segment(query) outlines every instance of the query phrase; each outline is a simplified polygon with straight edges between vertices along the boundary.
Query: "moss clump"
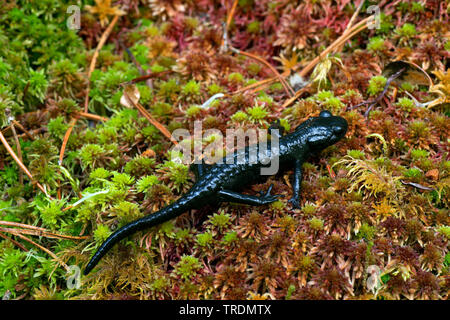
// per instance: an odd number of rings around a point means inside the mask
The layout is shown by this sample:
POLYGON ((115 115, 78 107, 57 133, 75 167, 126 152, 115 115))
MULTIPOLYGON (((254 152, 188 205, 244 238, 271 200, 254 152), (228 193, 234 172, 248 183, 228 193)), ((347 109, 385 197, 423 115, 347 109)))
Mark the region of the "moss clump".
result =
POLYGON ((311 218, 308 222, 311 229, 316 230, 314 231, 319 231, 323 229, 324 225, 324 221, 322 219, 316 218, 311 218))
POLYGON ((351 158, 358 159, 362 159, 366 156, 365 155, 364 151, 358 150, 348 150, 347 153, 351 158))
POLYGON ((411 150, 411 157, 413 161, 416 161, 424 158, 428 158, 429 156, 429 151, 420 149, 415 149, 411 150))
POLYGON ((154 175, 148 175, 150 176, 145 176, 140 179, 137 183, 136 185, 138 192, 144 192, 144 193, 150 190, 151 187, 159 183, 158 177, 154 175))
POLYGON ((101 244, 110 236, 111 232, 108 226, 104 225, 98 225, 96 230, 94 232, 94 238, 97 244, 99 245, 101 244))
MULTIPOLYGON (((448 249, 448 205, 450 162, 445 152, 448 138, 448 111, 444 102, 449 75, 445 65, 450 44, 447 39, 443 12, 435 8, 438 2, 404 1, 389 7, 389 16, 381 12, 379 28, 355 33, 351 39, 316 64, 318 55, 341 35, 355 10, 340 10, 337 1, 329 1, 326 10, 338 13, 322 28, 315 23, 324 13, 318 1, 310 1, 311 10, 277 1, 239 0, 228 28, 228 51, 221 32, 230 10, 189 0, 174 6, 161 1, 79 1, 92 6, 81 11, 81 30, 67 28, 68 8, 75 1, 61 0, 29 1, 3 1, 0 11, 0 132, 33 177, 24 174, 9 148, 0 146, 0 220, 3 228, 0 243, 0 299, 258 299, 442 299, 448 296, 446 281, 450 264, 448 249), (202 120, 202 147, 221 140, 218 131, 267 129, 277 119, 287 133, 325 108, 346 119, 349 125, 346 137, 302 164, 301 210, 294 210, 288 201, 292 194, 291 170, 270 177, 268 181, 243 188, 242 193, 256 196, 273 183, 272 194, 284 195, 269 205, 257 207, 223 202, 212 215, 208 207, 185 213, 151 229, 136 233, 108 252, 97 268, 84 278, 79 289, 68 289, 65 265, 84 267, 99 246, 118 228, 143 216, 151 216, 187 193, 196 179, 186 164, 180 164, 169 133, 179 128, 192 134, 194 120, 202 120), (433 77, 434 88, 414 76, 413 65, 383 91, 398 62, 392 60, 412 61, 433 77), (325 84, 325 91, 313 84, 301 89, 293 80, 310 62, 325 84), (121 104, 125 83, 131 83, 140 93, 139 103, 148 113, 121 104), (99 39, 118 10, 124 11, 96 57, 94 53, 99 39), (261 59, 276 68, 297 93, 295 98, 261 59), (203 109, 200 105, 219 92, 224 95, 203 109), (374 266, 380 267, 382 284, 376 285, 374 266), (95 59, 95 67, 88 82, 86 71, 95 59), (7 226, 7 221, 20 223, 22 227, 7 226), (415 107, 416 100, 431 105, 415 107), (382 93, 376 105, 370 104, 382 93)), ((191 146, 196 139, 187 138, 178 145, 191 146)))
POLYGON ((175 267, 175 273, 181 277, 181 279, 187 280, 193 277, 196 273, 201 267, 201 265, 199 261, 196 257, 191 256, 183 255, 178 263, 175 267))
POLYGON ((189 96, 198 96, 200 93, 200 84, 195 81, 196 80, 191 80, 185 84, 182 90, 182 93, 189 96))
POLYGON ((253 21, 247 25, 247 32, 251 33, 252 34, 256 34, 260 32, 260 27, 261 23, 258 21, 253 21))
POLYGON ((370 79, 369 84, 367 91, 369 95, 373 96, 378 94, 382 92, 386 84, 387 80, 384 76, 375 76, 370 79))
POLYGON ((373 52, 377 52, 382 51, 386 49, 385 43, 385 39, 381 37, 374 37, 370 39, 368 44, 367 47, 368 50, 373 52))
POLYGON ((269 114, 265 107, 264 107, 261 105, 255 105, 255 106, 248 109, 247 110, 248 116, 249 114, 249 119, 253 121, 258 122, 265 119, 268 115, 269 114))
POLYGON ((414 25, 410 23, 405 23, 400 27, 396 29, 396 31, 399 35, 403 37, 408 38, 412 37, 416 35, 416 30, 415 25, 414 25))
POLYGON ((201 113, 202 109, 199 105, 192 105, 186 110, 186 114, 189 118, 193 118, 197 116, 201 113))
POLYGON ((228 81, 232 82, 237 84, 242 83, 244 82, 244 78, 242 74, 237 72, 233 72, 228 75, 228 81))
POLYGON ((411 99, 403 97, 398 100, 398 106, 403 110, 407 112, 411 112, 414 106, 414 102, 411 99))

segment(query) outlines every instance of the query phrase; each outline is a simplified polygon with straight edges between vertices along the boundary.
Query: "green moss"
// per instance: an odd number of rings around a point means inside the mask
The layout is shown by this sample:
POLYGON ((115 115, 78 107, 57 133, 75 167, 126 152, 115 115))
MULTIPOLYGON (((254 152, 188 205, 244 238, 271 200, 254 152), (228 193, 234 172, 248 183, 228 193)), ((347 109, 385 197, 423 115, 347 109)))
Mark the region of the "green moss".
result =
POLYGON ((150 174, 155 166, 155 159, 141 156, 137 156, 125 164, 124 168, 124 172, 137 178, 147 174, 150 174))
POLYGON ((331 98, 334 98, 334 96, 333 92, 325 90, 321 90, 323 91, 319 91, 315 96, 317 100, 324 102, 331 98))
POLYGON ((382 92, 386 84, 387 80, 384 76, 375 76, 370 79, 369 84, 367 91, 369 95, 373 96, 378 94, 382 92))
POLYGON ((210 85, 209 84, 208 91, 209 95, 214 95, 218 93, 221 93, 225 90, 219 85, 214 83, 210 85))
POLYGON ((200 84, 193 80, 187 82, 183 88, 182 91, 182 93, 186 95, 197 96, 200 94, 200 84))
POLYGON ((183 280, 187 280, 193 277, 201 267, 201 265, 199 261, 196 257, 185 255, 184 254, 181 258, 180 262, 177 263, 175 267, 175 273, 180 276, 183 280))
POLYGON ((117 216, 120 220, 122 224, 123 225, 138 219, 138 218, 142 217, 139 207, 136 203, 134 203, 126 201, 121 201, 111 208, 111 212, 117 216))
POLYGON ((153 64, 150 68, 151 72, 154 73, 159 73, 165 71, 166 69, 165 67, 160 65, 157 63, 153 64))
POLYGON ((425 9, 423 4, 419 2, 412 2, 411 5, 411 9, 410 7, 411 12, 416 13, 416 14, 419 13, 423 13, 425 9))
POLYGON ((396 33, 403 37, 408 38, 412 37, 416 35, 416 29, 414 24, 408 23, 406 23, 396 29, 396 33))
POLYGON ((413 101, 410 99, 405 97, 398 99, 398 106, 403 110, 407 112, 411 112, 414 106, 415 106, 413 101))
POLYGON ((180 92, 181 88, 180 87, 177 83, 175 79, 171 79, 166 82, 163 82, 160 86, 158 94, 166 98, 170 98, 180 92))
POLYGON ((217 230, 222 231, 226 229, 231 223, 231 217, 230 215, 223 212, 218 213, 220 214, 213 214, 210 219, 209 217, 209 222, 213 227, 219 229, 217 230))
POLYGON ((228 81, 239 84, 244 82, 244 78, 242 74, 237 72, 232 72, 234 73, 230 73, 228 77, 228 81))
POLYGON ((196 116, 200 114, 202 110, 201 106, 197 105, 191 105, 186 111, 186 115, 190 118, 196 117, 196 116))
POLYGON ((248 115, 244 112, 242 111, 238 111, 230 117, 234 121, 239 122, 243 122, 248 119, 248 115))
POLYGON ((291 126, 288 121, 289 120, 282 118, 284 119, 280 119, 280 125, 284 128, 285 132, 290 132, 291 128, 291 126))
POLYGON ((145 176, 140 179, 137 183, 136 185, 138 192, 144 192, 144 193, 150 190, 151 187, 159 183, 158 177, 154 175, 149 175, 151 176, 145 176))
POLYGON ((260 72, 262 68, 260 64, 256 63, 252 63, 247 66, 247 71, 248 71, 250 75, 254 76, 256 75, 260 72))
POLYGON ((132 185, 134 183, 135 179, 128 174, 126 173, 113 172, 113 177, 111 180, 115 186, 121 188, 132 185))
POLYGON ((365 155, 364 151, 358 150, 348 150, 347 153, 349 156, 355 159, 362 159, 366 156, 365 155))
POLYGON ((450 240, 450 226, 442 226, 438 228, 438 232, 444 236, 447 240, 450 240))
POLYGON ((229 245, 237 241, 238 241, 238 236, 236 231, 230 231, 226 233, 223 238, 222 241, 225 245, 229 245))
POLYGON ((410 83, 411 82, 404 81, 403 83, 402 81, 401 88, 404 90, 408 92, 411 92, 415 90, 415 86, 410 83))
POLYGON ((304 204, 306 205, 301 208, 305 216, 312 216, 316 212, 317 208, 315 205, 309 204, 304 204))
POLYGON ((430 129, 424 121, 419 120, 415 120, 410 123, 408 129, 411 136, 411 137, 415 138, 426 137, 428 134, 430 130, 430 129))
POLYGON ((444 48, 446 51, 450 51, 450 41, 447 41, 446 43, 445 41, 444 48))
POLYGON ((256 34, 260 32, 260 26, 262 24, 258 21, 251 21, 247 26, 247 32, 248 32, 252 34, 256 34))
POLYGON ((97 168, 90 173, 89 177, 91 181, 100 180, 105 180, 111 176, 112 174, 111 172, 103 168, 97 168))
POLYGON ((311 229, 316 230, 314 231, 319 231, 323 229, 324 225, 324 221, 322 219, 316 218, 311 218, 308 222, 311 229))
POLYGON ((260 121, 266 118, 268 115, 269 114, 267 110, 263 106, 259 105, 255 105, 255 106, 248 109, 247 110, 250 120, 255 121, 260 121))
POLYGON ((68 126, 64 121, 63 117, 59 116, 59 117, 53 119, 49 121, 48 126, 47 126, 50 133, 53 137, 58 137, 56 138, 62 139, 64 135, 67 130, 68 126))
POLYGON ((94 238, 97 244, 99 245, 103 243, 111 234, 111 232, 108 226, 100 224, 100 226, 99 224, 94 232, 94 238))
POLYGON ((372 241, 374 237, 376 232, 376 228, 373 226, 368 225, 367 223, 363 223, 360 228, 358 233, 358 237, 361 238, 365 239, 367 241, 372 241))
POLYGON ((211 232, 206 232, 197 235, 196 242, 198 245, 202 247, 211 246, 213 242, 213 236, 211 232))
POLYGON ((415 161, 420 160, 418 159, 428 158, 429 156, 429 152, 426 150, 418 149, 414 149, 412 150, 411 151, 411 158, 415 161))
POLYGON ((64 202, 54 200, 56 201, 50 201, 47 205, 40 207, 38 207, 39 211, 39 215, 44 225, 52 229, 56 229, 61 226, 60 225, 60 224, 63 220, 64 216, 64 212, 62 210, 63 205, 64 207, 64 202))
POLYGON ((385 43, 385 39, 381 37, 372 37, 374 38, 370 38, 367 48, 370 51, 375 52, 382 51, 386 49, 385 43))
POLYGON ((341 102, 339 98, 335 97, 331 97, 324 102, 324 106, 328 109, 333 113, 338 113, 345 105, 341 102))
POLYGON ((416 180, 418 180, 422 178, 423 174, 421 170, 417 168, 409 168, 404 171, 404 175, 406 178, 410 178, 416 180))

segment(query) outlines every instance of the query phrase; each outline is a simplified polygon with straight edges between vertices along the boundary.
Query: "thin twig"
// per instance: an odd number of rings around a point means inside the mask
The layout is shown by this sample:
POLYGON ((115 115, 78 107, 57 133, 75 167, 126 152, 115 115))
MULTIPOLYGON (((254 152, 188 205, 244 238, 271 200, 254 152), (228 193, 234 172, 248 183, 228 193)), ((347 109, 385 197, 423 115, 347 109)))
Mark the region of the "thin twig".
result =
MULTIPOLYGON (((60 151, 58 163, 61 167, 63 160, 65 151, 69 138, 74 127, 79 117, 80 116, 76 115, 72 119, 66 132, 63 139, 62 144, 60 151)), ((58 185, 57 195, 58 199, 61 199, 62 197, 61 193, 60 180, 57 181, 58 185)))
POLYGON ((14 120, 12 120, 12 124, 19 128, 22 131, 32 140, 34 140, 34 138, 31 134, 31 133, 26 130, 18 121, 14 120))
POLYGON ((60 151, 58 164, 61 165, 63 160, 66 147, 68 141, 71 133, 78 119, 78 116, 74 116, 71 121, 63 139, 62 145, 60 151))
POLYGON ((30 239, 26 237, 21 234, 17 234, 17 236, 30 243, 42 250, 44 251, 54 258, 61 266, 65 268, 67 272, 69 271, 69 267, 59 258, 52 252, 46 248, 42 246, 30 239))
POLYGON ((258 56, 235 48, 231 48, 232 51, 239 54, 252 58, 262 63, 270 69, 280 81, 286 91, 288 95, 292 97, 295 93, 291 86, 287 83, 283 76, 268 62, 264 59, 258 56))
POLYGON ((44 228, 31 225, 19 223, 18 222, 6 221, 0 221, 0 225, 10 226, 19 227, 32 230, 42 231, 44 232, 48 230, 44 228))
POLYGON ((349 108, 349 110, 352 110, 360 106, 365 105, 369 105, 369 106, 365 113, 366 120, 368 121, 369 117, 369 114, 371 110, 375 105, 381 101, 381 100, 385 95, 392 81, 399 77, 405 70, 405 68, 402 68, 388 78, 382 92, 373 100, 363 102, 349 108))
MULTIPOLYGON (((22 139, 23 139, 30 136, 29 135, 35 135, 40 133, 42 132, 46 132, 47 130, 47 128, 45 127, 42 127, 35 129, 28 132, 28 134, 26 133, 17 136, 22 139)), ((30 138, 33 140, 34 140, 34 138, 30 138)))
POLYGON ((138 102, 133 101, 125 90, 124 89, 123 93, 128 102, 132 104, 136 109, 140 111, 143 116, 153 125, 159 130, 176 145, 179 143, 174 139, 169 131, 151 115, 142 105, 138 102))
POLYGON ((364 0, 361 0, 356 10, 352 16, 348 24, 344 33, 349 29, 351 28, 354 22, 354 21, 358 15, 360 11, 361 10, 364 3, 364 0))
POLYGON ((35 181, 32 175, 26 167, 18 157, 13 150, 2 133, 0 131, 0 139, 8 152, 16 162, 18 165, 25 173, 30 179, 33 183, 35 183, 38 188, 49 198, 52 199, 52 197, 47 193, 45 189, 39 182, 35 181))
MULTIPOLYGON (((353 26, 349 29, 337 39, 329 46, 315 58, 308 63, 299 73, 300 76, 304 77, 328 54, 333 51, 337 51, 340 45, 344 43, 358 33, 364 30, 368 26, 367 23, 369 23, 373 17, 371 16, 362 20, 353 26)), ((236 91, 235 93, 240 93, 252 89, 256 88, 263 85, 268 85, 272 83, 278 79, 276 76, 272 78, 266 79, 253 84, 247 86, 236 91)), ((284 77, 288 76, 290 72, 289 69, 281 74, 284 77)), ((301 65, 299 64, 292 69, 297 72, 301 65)))
POLYGON ((171 70, 163 70, 165 71, 157 72, 153 72, 144 76, 141 76, 133 79, 127 82, 122 83, 119 85, 124 86, 134 84, 148 80, 156 77, 160 77, 169 73, 173 71, 171 70))
MULTIPOLYGON (((52 232, 45 228, 35 226, 16 222, 8 221, 0 221, 0 225, 6 226, 17 227, 34 231, 38 233, 37 235, 44 236, 48 235, 54 238, 59 238, 75 240, 81 240, 86 238, 84 237, 80 237, 63 235, 59 235, 52 232)), ((15 230, 22 230, 20 229, 12 229, 15 230)))
MULTIPOLYGON (((12 131, 16 146, 18 156, 21 161, 22 162, 23 162, 23 158, 21 148, 19 139, 16 132, 14 123, 11 123, 11 131, 12 131)), ((23 184, 23 172, 21 171, 19 171, 19 182, 22 186, 23 184)))
POLYGON ((227 17, 226 26, 226 30, 228 31, 230 26, 236 9, 238 2, 238 0, 234 0, 233 4, 229 13, 227 17))
MULTIPOLYGON (((369 22, 372 17, 368 17, 357 24, 348 30, 348 32, 342 35, 337 39, 328 47, 315 58, 304 68, 299 72, 299 76, 305 77, 326 55, 335 50, 342 44, 347 41, 355 35, 360 32, 367 28, 367 22, 369 22)), ((293 67, 295 71, 298 67, 293 67)))
POLYGON ((145 76, 146 74, 142 67, 128 47, 126 47, 124 43, 120 40, 118 40, 118 42, 120 46, 127 53, 130 58, 132 62, 136 67, 138 69, 139 73, 141 76, 145 76))
POLYGON ((76 112, 75 114, 80 117, 82 117, 90 120, 99 121, 105 122, 109 120, 108 118, 100 116, 95 114, 83 112, 76 112))
POLYGON ((281 109, 284 109, 290 105, 296 100, 306 91, 309 84, 308 85, 298 90, 293 97, 289 99, 283 104, 281 109))
POLYGON ((88 70, 88 84, 85 96, 84 111, 84 112, 88 113, 89 97, 90 90, 91 80, 90 82, 91 75, 95 68, 96 61, 98 57, 100 51, 110 34, 113 29, 119 18, 119 16, 115 15, 110 24, 107 28, 102 35, 100 40, 94 53, 88 70))
POLYGON ((77 240, 81 240, 89 238, 87 236, 81 237, 74 236, 60 235, 49 232, 45 232, 37 230, 9 228, 0 227, 0 232, 5 232, 10 233, 15 235, 22 234, 34 235, 35 236, 40 236, 48 238, 58 239, 77 240))
POLYGON ((23 245, 11 238, 7 236, 0 232, 0 237, 4 238, 6 240, 10 241, 15 245, 25 251, 28 252, 29 250, 23 246, 23 245))

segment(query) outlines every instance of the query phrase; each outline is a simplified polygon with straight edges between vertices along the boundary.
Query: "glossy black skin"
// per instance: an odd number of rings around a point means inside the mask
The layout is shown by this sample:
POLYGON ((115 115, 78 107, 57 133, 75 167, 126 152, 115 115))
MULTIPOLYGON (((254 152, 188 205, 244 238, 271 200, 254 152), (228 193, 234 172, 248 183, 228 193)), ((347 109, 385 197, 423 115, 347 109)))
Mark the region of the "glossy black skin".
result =
MULTIPOLYGON (((246 161, 240 163, 236 161, 230 164, 224 160, 222 164, 217 164, 209 166, 199 164, 194 167, 197 180, 190 190, 178 200, 157 212, 146 216, 124 226, 112 234, 100 247, 86 267, 84 273, 88 274, 99 261, 115 243, 138 231, 152 227, 172 219, 191 209, 198 209, 208 205, 223 202, 231 202, 252 205, 262 205, 271 203, 277 200, 280 195, 270 195, 272 185, 267 192, 258 196, 241 194, 237 191, 248 185, 259 181, 261 177, 261 168, 269 166, 261 163, 258 156, 257 161, 248 161, 249 154, 249 147, 234 152, 234 159, 244 152, 246 161)), ((278 158, 280 168, 294 166, 293 197, 289 200, 295 208, 299 208, 299 197, 302 175, 301 168, 302 164, 310 155, 315 154, 343 138, 347 131, 347 121, 340 117, 334 116, 328 111, 322 111, 318 117, 311 117, 296 128, 294 132, 284 136, 279 136, 279 149, 271 152, 270 146, 264 149, 266 157, 273 159, 278 158)), ((274 130, 270 134, 277 134, 274 130)))

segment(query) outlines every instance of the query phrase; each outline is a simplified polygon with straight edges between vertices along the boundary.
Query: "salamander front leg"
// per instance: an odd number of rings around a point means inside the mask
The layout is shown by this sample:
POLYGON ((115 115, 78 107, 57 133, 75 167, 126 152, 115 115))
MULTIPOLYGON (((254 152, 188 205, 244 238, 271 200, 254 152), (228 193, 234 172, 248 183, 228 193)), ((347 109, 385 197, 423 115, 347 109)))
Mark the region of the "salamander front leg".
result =
POLYGON ((227 190, 223 190, 219 191, 218 195, 219 195, 221 201, 228 202, 240 203, 245 204, 258 206, 261 205, 269 204, 278 200, 278 198, 284 195, 269 195, 273 185, 271 185, 266 193, 258 197, 259 196, 241 194, 233 191, 227 190))
POLYGON ((295 164, 294 173, 294 177, 292 186, 293 190, 293 194, 292 198, 288 200, 293 206, 295 208, 300 208, 300 202, 299 198, 301 186, 302 177, 302 173, 301 169, 303 161, 299 160, 296 160, 295 164))
POLYGON ((202 177, 209 168, 210 166, 207 164, 202 160, 201 163, 194 163, 190 165, 190 169, 194 174, 197 182, 201 177, 202 177))
POLYGON ((281 124, 279 119, 278 119, 272 123, 271 124, 268 129, 270 135, 275 135, 279 137, 277 138, 281 138, 284 135, 285 131, 284 127, 281 124))

